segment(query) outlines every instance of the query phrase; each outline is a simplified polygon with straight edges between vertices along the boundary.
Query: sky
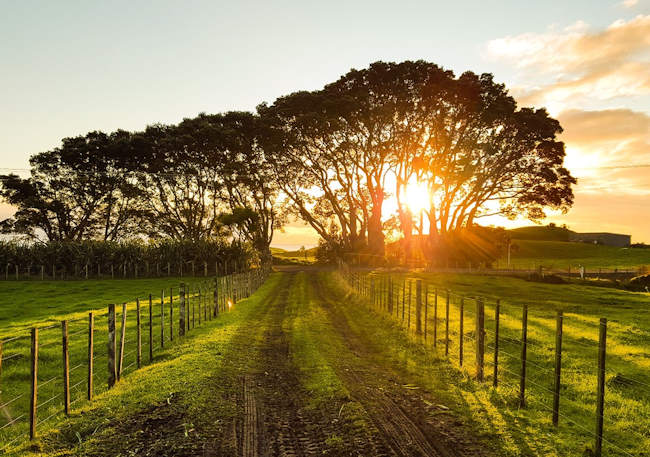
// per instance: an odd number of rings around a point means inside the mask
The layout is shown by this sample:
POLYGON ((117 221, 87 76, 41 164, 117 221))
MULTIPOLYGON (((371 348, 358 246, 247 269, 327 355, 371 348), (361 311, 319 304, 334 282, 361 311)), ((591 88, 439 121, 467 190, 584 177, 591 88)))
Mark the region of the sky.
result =
MULTIPOLYGON (((97 130, 139 130, 152 123, 174 123, 199 113, 254 109, 258 104, 295 91, 317 89, 353 68, 362 68, 374 61, 430 60, 459 74, 467 70, 493 73, 497 81, 504 82, 522 106, 545 107, 560 120, 567 149, 567 166, 579 179, 574 207, 566 215, 554 214, 545 222, 565 223, 577 231, 610 231, 632 234, 633 240, 650 242, 650 168, 638 165, 650 165, 650 0, 601 1, 587 0, 533 2, 511 1, 327 1, 110 1, 0 1, 0 169, 27 169, 29 155, 56 147, 62 138, 97 130)), ((313 230, 294 222, 275 238, 273 245, 285 247, 312 246, 318 242, 313 230)), ((0 205, 0 220, 11 215, 11 207, 0 205)), ((504 221, 509 225, 526 225, 525 221, 504 221)))

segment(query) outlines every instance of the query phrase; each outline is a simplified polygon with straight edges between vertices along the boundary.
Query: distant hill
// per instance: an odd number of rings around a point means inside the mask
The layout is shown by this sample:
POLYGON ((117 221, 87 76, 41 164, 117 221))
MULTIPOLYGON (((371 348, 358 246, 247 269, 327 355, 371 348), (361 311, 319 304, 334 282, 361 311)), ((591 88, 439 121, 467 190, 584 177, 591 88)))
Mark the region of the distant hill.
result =
POLYGON ((507 230, 512 239, 519 240, 552 241, 569 241, 570 235, 576 232, 569 230, 570 229, 554 226, 529 226, 523 227, 507 230))

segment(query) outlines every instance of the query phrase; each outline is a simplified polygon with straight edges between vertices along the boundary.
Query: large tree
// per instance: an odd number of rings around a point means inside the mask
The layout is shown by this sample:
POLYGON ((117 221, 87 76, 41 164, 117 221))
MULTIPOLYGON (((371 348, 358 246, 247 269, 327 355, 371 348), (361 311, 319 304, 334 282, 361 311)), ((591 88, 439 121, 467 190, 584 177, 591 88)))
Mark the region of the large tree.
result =
POLYGON ((131 144, 133 159, 129 167, 129 172, 138 179, 138 184, 145 194, 144 198, 147 234, 152 237, 166 237, 182 240, 199 240, 218 236, 221 228, 219 217, 226 207, 219 197, 223 183, 217 163, 221 160, 220 149, 222 139, 219 131, 200 116, 193 119, 186 119, 176 126, 158 125, 149 126, 145 131, 134 134, 131 144))
POLYGON ((545 208, 564 210, 573 203, 572 186, 576 181, 563 166, 564 145, 555 138, 562 128, 543 110, 519 109, 503 85, 494 83, 491 75, 466 72, 458 78, 432 63, 407 61, 400 63, 377 62, 362 70, 353 70, 322 90, 295 93, 279 99, 271 106, 261 105, 260 112, 275 128, 273 155, 278 180, 300 214, 325 240, 340 241, 348 248, 367 242, 370 253, 383 255, 384 220, 383 203, 392 191, 396 197, 401 229, 406 240, 411 238, 413 217, 403 195, 407 186, 415 181, 425 184, 431 197, 428 211, 431 244, 435 245, 441 235, 469 228, 480 218, 491 214, 522 215, 534 220, 543 217, 545 208), (392 179, 393 189, 386 188, 392 179))
POLYGON ((291 200, 295 214, 304 220, 328 243, 341 246, 344 250, 362 249, 367 231, 369 200, 361 166, 363 161, 356 151, 346 146, 342 132, 345 128, 341 117, 335 114, 345 109, 346 100, 332 97, 322 91, 295 93, 279 99, 271 106, 261 105, 258 110, 268 131, 262 142, 274 172, 274 178, 284 194, 291 200))
POLYGON ((212 165, 218 167, 223 183, 222 199, 229 205, 230 213, 222 216, 221 220, 236 228, 244 239, 250 243, 260 255, 263 261, 271 261, 270 245, 275 231, 286 222, 286 209, 281 200, 280 189, 274 177, 273 168, 262 146, 264 136, 271 132, 262 123, 258 116, 248 112, 229 112, 222 115, 207 116, 208 122, 220 129, 223 140, 220 159, 212 165))
POLYGON ((435 141, 429 143, 418 161, 416 178, 428 185, 432 203, 428 211, 431 238, 434 245, 440 235, 470 227, 481 217, 499 214, 509 217, 524 216, 532 220, 538 220, 545 216, 544 208, 564 210, 574 202, 571 186, 577 182, 563 166, 564 144, 555 137, 562 131, 558 121, 549 117, 545 110, 527 108, 517 109, 515 100, 509 96, 504 86, 495 83, 489 74, 477 75, 469 72, 452 81, 444 103, 446 107, 438 112, 432 128, 436 133, 435 141))
POLYGON ((31 174, 25 179, 13 174, 1 177, 0 197, 17 208, 14 216, 2 222, 2 230, 6 233, 16 233, 37 239, 45 238, 52 241, 92 239, 115 240, 138 232, 134 222, 141 209, 139 190, 132 180, 124 176, 123 169, 130 133, 119 131, 109 134, 94 131, 84 136, 63 139, 61 147, 34 155, 30 160, 31 174))

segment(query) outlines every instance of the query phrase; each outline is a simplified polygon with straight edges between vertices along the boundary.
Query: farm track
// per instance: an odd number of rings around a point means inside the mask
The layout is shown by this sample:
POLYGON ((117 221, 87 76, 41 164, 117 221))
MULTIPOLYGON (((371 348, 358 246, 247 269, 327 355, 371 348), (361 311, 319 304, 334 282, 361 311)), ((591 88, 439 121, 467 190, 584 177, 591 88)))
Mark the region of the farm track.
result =
MULTIPOLYGON (((244 416, 238 423, 236 435, 240 455, 246 457, 258 456, 279 457, 335 455, 385 455, 381 452, 367 453, 369 449, 379 451, 362 432, 348 438, 337 450, 332 450, 326 440, 332 436, 346 437, 346 432, 337 417, 339 405, 318 409, 306 408, 308 394, 301 386, 298 372, 292 364, 288 335, 284 328, 290 286, 281 288, 268 306, 268 319, 254 368, 242 380, 242 391, 239 396, 244 416)), ((294 279, 295 274, 288 273, 294 279)))
POLYGON ((334 312, 336 304, 329 299, 324 286, 315 274, 308 274, 309 287, 317 299, 317 306, 323 307, 337 332, 345 343, 347 355, 333 365, 337 375, 351 393, 353 399, 363 407, 367 423, 365 431, 346 428, 337 420, 338 406, 317 411, 305 408, 308 393, 303 391, 297 371, 292 364, 287 333, 283 326, 290 287, 283 287, 269 305, 268 322, 259 352, 257 367, 242 380, 242 391, 239 397, 245 414, 238 427, 239 455, 246 457, 257 455, 272 456, 361 455, 401 457, 414 456, 451 457, 487 455, 478 444, 467 438, 460 423, 449 417, 433 419, 426 407, 422 392, 414 394, 404 388, 397 372, 372 364, 370 351, 364 341, 354 334, 342 313, 334 312), (326 444, 329 436, 340 436, 344 442, 335 450, 326 444))
POLYGON ((402 456, 432 456, 436 457, 485 456, 490 455, 474 440, 470 438, 464 426, 452 417, 444 415, 437 415, 435 420, 426 407, 435 403, 435 399, 425 392, 416 392, 404 387, 406 383, 401 377, 399 372, 392 367, 378 366, 372 363, 371 346, 352 330, 344 315, 335 307, 340 304, 328 297, 323 285, 316 276, 312 274, 311 281, 320 305, 326 310, 336 330, 344 340, 348 349, 354 355, 353 362, 346 358, 339 358, 340 363, 334 364, 334 368, 355 400, 363 405, 375 425, 382 433, 382 438, 391 451, 389 455, 402 456))
MULTIPOLYGON (((342 309, 346 300, 337 299, 322 281, 322 276, 315 272, 304 273, 284 272, 273 288, 266 291, 262 303, 241 322, 227 345, 221 349, 208 346, 203 350, 223 350, 223 355, 215 366, 200 397, 207 400, 197 409, 189 410, 182 396, 160 404, 145 406, 122 421, 109 425, 106 434, 96 438, 92 450, 85 450, 82 455, 179 456, 201 455, 208 457, 242 456, 249 457, 371 456, 404 457, 414 456, 449 457, 483 457, 489 455, 466 428, 450 414, 433 414, 430 407, 436 403, 431 394, 405 386, 408 382, 398 367, 375 364, 378 348, 355 331, 342 309), (330 329, 325 338, 334 338, 341 343, 337 353, 324 351, 325 359, 350 395, 337 397, 317 407, 310 405, 311 394, 304 386, 301 372, 293 358, 292 310, 308 308, 304 300, 310 300, 309 305, 324 310, 320 314, 330 329), (355 424, 347 423, 342 411, 354 409, 355 424), (124 437, 117 447, 113 440, 115 434, 124 437)), ((77 455, 72 448, 64 447, 64 455, 77 455)))
POLYGON ((288 297, 292 284, 280 289, 273 300, 268 306, 268 319, 256 361, 251 372, 242 379, 242 393, 239 398, 243 400, 244 417, 238 426, 236 433, 241 455, 246 457, 261 456, 300 456, 321 455, 323 442, 322 427, 318 418, 304 412, 299 379, 290 363, 289 346, 286 334, 283 329, 283 323, 288 297))

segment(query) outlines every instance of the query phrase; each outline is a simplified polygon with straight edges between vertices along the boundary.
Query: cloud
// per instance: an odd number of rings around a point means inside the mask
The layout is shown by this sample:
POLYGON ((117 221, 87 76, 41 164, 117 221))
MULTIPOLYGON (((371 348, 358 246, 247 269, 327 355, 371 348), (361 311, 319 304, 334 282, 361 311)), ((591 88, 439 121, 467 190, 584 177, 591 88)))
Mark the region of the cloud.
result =
POLYGON ((638 4, 638 0, 625 0, 621 2, 620 5, 621 6, 625 8, 631 8, 637 5, 638 4))
POLYGON ((603 193, 623 195, 644 195, 650 197, 650 158, 650 118, 648 114, 627 109, 609 109, 595 111, 569 110, 561 113, 558 117, 564 129, 561 139, 565 142, 567 149, 566 166, 580 179, 576 191, 582 193, 603 193))
POLYGON ((518 79, 526 82, 515 90, 522 103, 548 106, 552 112, 558 112, 583 100, 607 100, 615 98, 650 94, 650 15, 640 15, 628 21, 617 20, 604 30, 591 32, 588 25, 580 21, 562 30, 551 29, 545 33, 528 33, 491 40, 485 48, 489 58, 511 62, 519 72, 518 79))

